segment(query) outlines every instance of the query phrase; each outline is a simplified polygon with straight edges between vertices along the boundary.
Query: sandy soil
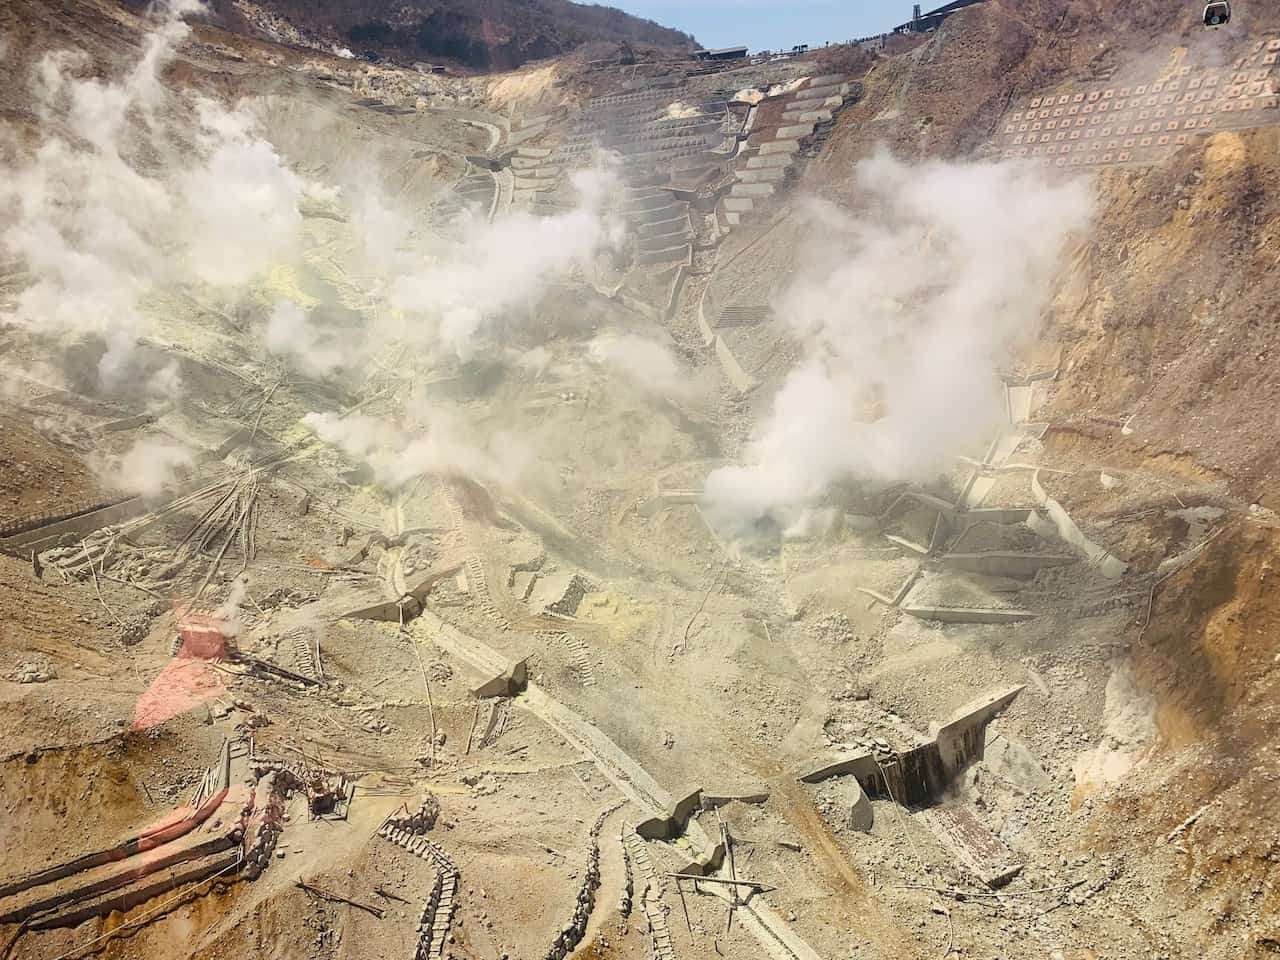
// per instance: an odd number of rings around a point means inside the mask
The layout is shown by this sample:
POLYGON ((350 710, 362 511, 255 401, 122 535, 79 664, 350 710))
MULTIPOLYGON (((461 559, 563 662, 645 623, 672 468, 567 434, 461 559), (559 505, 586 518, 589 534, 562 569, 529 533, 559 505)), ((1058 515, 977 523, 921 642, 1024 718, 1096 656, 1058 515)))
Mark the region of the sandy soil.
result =
MULTIPOLYGON (((1277 780, 1273 577, 1271 333, 1264 322, 1271 272, 1274 130, 1216 136, 1153 168, 1103 173, 1097 238, 1066 266, 1037 358, 1061 352, 1061 371, 1035 402, 1050 430, 1019 445, 1016 459, 1045 467, 1045 487, 1093 542, 1130 566, 1112 581, 1084 560, 1024 578, 970 574, 885 539, 928 540, 937 510, 913 505, 887 513, 882 530, 857 523, 889 505, 893 491, 850 491, 830 532, 738 549, 714 536, 695 503, 653 501, 660 491, 696 489, 710 466, 732 458, 763 414, 796 349, 778 319, 732 336, 764 385, 746 400, 733 395, 692 322, 704 287, 721 303, 769 303, 792 265, 800 227, 784 218, 730 234, 710 280, 691 282, 667 326, 575 281, 555 290, 507 330, 481 373, 406 355, 367 378, 356 370, 325 389, 277 376, 256 340, 196 290, 160 289, 149 305, 150 350, 181 362, 187 397, 103 439, 94 431, 142 412, 70 389, 72 404, 12 390, 0 415, 0 525, 112 495, 93 459, 141 437, 188 436, 206 453, 184 478, 206 499, 161 500, 118 529, 46 548, 39 577, 28 556, 0 556, 0 804, 5 877, 29 873, 123 838, 183 802, 226 739, 252 733, 259 755, 346 772, 357 785, 347 820, 313 820, 295 794, 277 853, 263 875, 62 929, 20 933, 11 957, 50 958, 84 947, 109 957, 410 957, 433 868, 375 834, 385 817, 433 792, 442 812, 431 834, 462 874, 446 956, 542 957, 573 909, 599 814, 602 882, 579 957, 642 958, 651 948, 643 910, 621 915, 621 832, 693 785, 713 794, 751 787, 768 799, 698 811, 679 838, 646 844, 677 957, 763 957, 745 907, 668 878, 724 828, 733 839, 734 871, 770 888, 753 897, 819 957, 1262 957, 1276 942, 1271 812, 1277 780), (924 739, 971 699, 1011 683, 1023 690, 986 731, 985 755, 950 784, 946 800, 965 805, 1023 870, 1000 895, 983 886, 917 810, 877 798, 869 833, 851 827, 851 778, 802 784, 796 770, 827 748, 924 739), (304 414, 348 410, 406 419, 415 382, 449 386, 457 413, 482 433, 501 425, 538 453, 526 481, 428 474, 395 491, 373 485, 353 461, 301 428, 304 414), (225 662, 192 706, 151 729, 138 729, 139 705, 172 666, 180 605, 217 606, 239 595, 237 649, 296 675, 293 680, 225 662), (585 343, 598 334, 652 334, 675 346, 686 388, 666 397, 593 361, 585 343), (936 623, 881 604, 857 587, 890 594, 919 571, 910 597, 940 606, 1028 608, 1038 616, 1020 624, 936 623), (527 658, 531 689, 511 699, 476 700, 493 662, 527 658), (398 599, 422 582, 422 618, 365 619, 357 610, 398 599), (256 472, 243 452, 212 453, 246 427, 275 469, 256 472), (245 506, 238 528, 207 520, 217 496, 245 506), (537 343, 546 351, 537 372, 509 359, 537 343), (375 910, 306 892, 299 881, 375 910)), ((913 158, 960 155, 979 147, 1015 91, 1097 75, 1111 59, 1079 2, 991 3, 959 15, 913 52, 878 62, 799 189, 845 199, 848 166, 880 139, 913 158)), ((254 97, 269 136, 318 175, 339 176, 360 144, 434 243, 449 231, 434 219, 488 135, 443 111, 382 112, 358 101, 375 93, 405 102, 418 80, 387 68, 372 72, 206 29, 185 54, 181 82, 254 97)), ((368 307, 354 234, 340 216, 308 219, 304 267, 272 271, 254 293, 262 305, 284 292, 330 305, 354 325, 368 307)), ((91 54, 114 57, 136 41, 134 18, 112 8, 30 4, 13 35, 29 47, 67 39, 73 12, 92 12, 91 54)), ((1070 550, 1041 515, 1038 522, 950 531, 968 550, 1070 550)), ((999 472, 983 506, 1036 509, 1029 470, 999 472)), ((5 330, 6 361, 36 369, 62 347, 5 330)), ((502 97, 546 96, 549 78, 533 73, 495 88, 502 97)), ((1156 37, 1149 3, 1124 14, 1133 36, 1156 37)), ((955 500, 969 471, 958 468, 929 491, 955 500)), ((652 276, 630 288, 665 298, 666 286, 652 276)))

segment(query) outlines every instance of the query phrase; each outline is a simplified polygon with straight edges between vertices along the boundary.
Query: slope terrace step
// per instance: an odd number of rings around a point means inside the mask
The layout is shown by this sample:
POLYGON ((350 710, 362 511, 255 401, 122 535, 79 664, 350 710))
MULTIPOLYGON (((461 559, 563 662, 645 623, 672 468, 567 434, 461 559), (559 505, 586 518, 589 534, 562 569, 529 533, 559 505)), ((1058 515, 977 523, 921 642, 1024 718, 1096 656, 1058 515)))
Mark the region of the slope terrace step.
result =
POLYGON ((669 206, 673 202, 671 193, 666 190, 655 190, 655 192, 635 198, 628 198, 623 200, 621 206, 623 214, 640 213, 669 206))
POLYGON ((830 97, 797 97, 796 99, 784 105, 784 112, 793 112, 820 108, 827 103, 830 97))
POLYGON ((666 174, 659 172, 651 172, 653 173, 643 174, 638 173, 632 174, 625 189, 630 190, 639 190, 645 188, 650 188, 660 186, 668 182, 669 178, 666 174))
POLYGON ((661 263, 666 263, 680 261, 687 261, 690 255, 690 247, 687 243, 680 246, 654 251, 642 251, 637 253, 636 263, 646 266, 661 263))
POLYGON ((799 151, 800 145, 798 141, 793 139, 780 139, 762 143, 759 149, 759 156, 765 156, 777 154, 791 154, 799 151))
POLYGON ((635 149, 618 151, 628 158, 636 158, 652 154, 660 154, 672 151, 688 149, 704 149, 720 141, 704 136, 675 138, 665 141, 655 141, 640 145, 643 149, 635 149))
POLYGON ((741 170, 736 175, 738 182, 747 184, 760 183, 779 183, 787 176, 788 167, 770 167, 768 168, 741 170))
POLYGON ((833 120, 833 113, 829 110, 819 110, 812 110, 795 113, 785 113, 783 116, 784 121, 791 123, 821 123, 833 120))
POLYGON ((527 179, 546 180, 552 180, 561 176, 563 170, 558 165, 548 164, 530 168, 522 169, 517 176, 527 179))
POLYGON ((776 139, 792 139, 812 136, 815 124, 808 123, 794 125, 779 127, 776 133, 776 139))
POLYGON ((844 103, 848 98, 848 94, 838 89, 832 92, 822 91, 803 91, 796 95, 794 99, 784 105, 783 110, 794 110, 812 106, 831 104, 839 105, 844 103))
POLYGON ((677 216, 659 221, 652 221, 639 224, 636 231, 641 235, 646 237, 665 235, 678 232, 688 226, 688 218, 684 216, 677 216))
POLYGON ((791 153, 762 153, 747 159, 745 168, 751 170, 775 167, 785 167, 791 165, 794 159, 791 153))
POLYGON ((625 149, 617 151, 630 156, 642 155, 648 153, 657 153, 669 150, 684 148, 703 147, 719 142, 719 138, 713 138, 706 133, 694 136, 685 136, 655 139, 646 141, 641 141, 631 145, 635 149, 625 149))
POLYGON ((697 123, 688 123, 678 126, 673 126, 661 123, 647 123, 639 125, 616 127, 603 131, 601 138, 603 142, 610 145, 631 140, 638 141, 685 136, 691 136, 716 130, 720 127, 720 121, 714 118, 697 123))
POLYGON ((664 207, 624 214, 624 218, 630 223, 635 225, 656 223, 683 216, 687 213, 687 203, 672 201, 664 207))
POLYGON ((639 239, 636 244, 638 250, 645 252, 655 252, 668 250, 685 243, 692 239, 693 233, 686 228, 674 234, 653 236, 639 239))
POLYGON ((647 183, 638 185, 626 186, 623 190, 623 196, 624 202, 631 202, 644 200, 670 193, 664 183, 647 183))
POLYGON ((724 159, 724 154, 709 151, 704 147, 696 147, 667 151, 663 151, 638 155, 624 155, 622 161, 624 169, 645 168, 651 168, 658 165, 666 166, 681 158, 696 158, 701 162, 712 164, 724 159))
POLYGON ((848 95, 850 86, 846 83, 832 83, 819 86, 810 86, 798 91, 797 96, 809 99, 816 97, 827 97, 835 95, 848 95))

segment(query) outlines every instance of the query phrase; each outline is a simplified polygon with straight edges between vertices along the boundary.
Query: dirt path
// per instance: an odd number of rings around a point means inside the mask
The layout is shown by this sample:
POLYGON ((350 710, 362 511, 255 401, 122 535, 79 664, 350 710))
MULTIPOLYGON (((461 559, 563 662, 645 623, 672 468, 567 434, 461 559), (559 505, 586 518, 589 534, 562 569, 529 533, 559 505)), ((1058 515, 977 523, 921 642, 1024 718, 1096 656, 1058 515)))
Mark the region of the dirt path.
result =
MULTIPOLYGON (((625 796, 646 811, 662 814, 670 805, 673 798, 643 768, 593 724, 530 683, 517 702, 553 729, 571 746, 593 760, 602 774, 625 796)), ((485 644, 441 620, 428 610, 412 626, 416 639, 431 639, 443 650, 462 659, 483 672, 496 672, 505 669, 506 660, 485 644)), ((744 911, 745 921, 764 950, 779 960, 817 960, 818 956, 773 910, 761 903, 744 911)), ((686 835, 695 854, 709 848, 710 841, 695 822, 691 822, 686 835)))
POLYGON ((591 914, 581 943, 571 956, 580 957, 588 954, 592 944, 597 941, 606 925, 617 915, 617 906, 625 885, 625 867, 619 833, 623 822, 629 814, 630 807, 626 803, 607 817, 598 837, 599 850, 600 885, 596 893, 595 908, 591 914))

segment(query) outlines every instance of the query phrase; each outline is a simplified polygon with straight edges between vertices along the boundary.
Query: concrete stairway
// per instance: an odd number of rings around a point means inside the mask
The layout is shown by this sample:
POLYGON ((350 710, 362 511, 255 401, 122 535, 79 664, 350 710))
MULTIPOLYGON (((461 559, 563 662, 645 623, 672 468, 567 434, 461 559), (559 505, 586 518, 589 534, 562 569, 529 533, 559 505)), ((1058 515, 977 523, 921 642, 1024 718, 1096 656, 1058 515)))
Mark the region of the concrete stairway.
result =
POLYGON ((465 565, 468 583, 472 596, 476 598, 485 614, 499 626, 503 631, 511 630, 511 624, 499 611, 493 599, 490 591, 482 561, 477 557, 467 558, 465 565))
POLYGON ((596 680, 590 657, 590 649, 582 639, 562 631, 542 631, 536 634, 537 639, 550 644, 562 644, 568 648, 571 661, 583 686, 587 687, 596 686, 596 680))
POLYGON ((640 904, 648 923, 654 960, 674 960, 676 955, 672 938, 662 901, 662 888, 643 840, 628 826, 623 833, 623 843, 627 859, 633 870, 636 886, 641 889, 640 904))
POLYGON ((790 93, 782 103, 779 123, 759 142, 757 151, 738 164, 735 174, 736 182, 720 205, 724 227, 734 227, 747 222, 760 205, 768 200, 791 174, 803 147, 823 135, 849 97, 851 86, 842 75, 826 75, 813 78, 802 88, 790 93))
POLYGON ((414 960, 441 960, 456 904, 459 873, 451 860, 440 846, 426 837, 385 825, 379 832, 380 836, 432 864, 436 871, 436 877, 424 907, 419 926, 419 944, 414 960))

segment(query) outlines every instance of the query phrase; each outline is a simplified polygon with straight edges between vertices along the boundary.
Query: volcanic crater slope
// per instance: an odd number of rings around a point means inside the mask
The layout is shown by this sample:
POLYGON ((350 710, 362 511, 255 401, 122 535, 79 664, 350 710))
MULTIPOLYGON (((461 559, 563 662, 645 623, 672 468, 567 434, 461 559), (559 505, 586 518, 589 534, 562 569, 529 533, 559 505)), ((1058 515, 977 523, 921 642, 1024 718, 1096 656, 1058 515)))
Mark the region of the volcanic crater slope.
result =
POLYGON ((470 13, 234 3, 235 11, 288 44, 248 35, 227 9, 206 20, 82 0, 19 0, 0 13, 3 243, 0 249, 0 750, 0 938, 6 958, 279 956, 444 958, 1267 957, 1276 947, 1276 697, 1275 302, 1280 12, 1239 0, 1231 28, 1210 32, 1151 3, 987 0, 950 15, 937 30, 759 62, 701 63, 679 52, 679 36, 572 5, 470 5, 470 13), (360 23, 407 56, 433 16, 461 30, 456 62, 508 71, 461 78, 332 55, 360 23), (632 49, 557 56, 596 38, 632 49))

